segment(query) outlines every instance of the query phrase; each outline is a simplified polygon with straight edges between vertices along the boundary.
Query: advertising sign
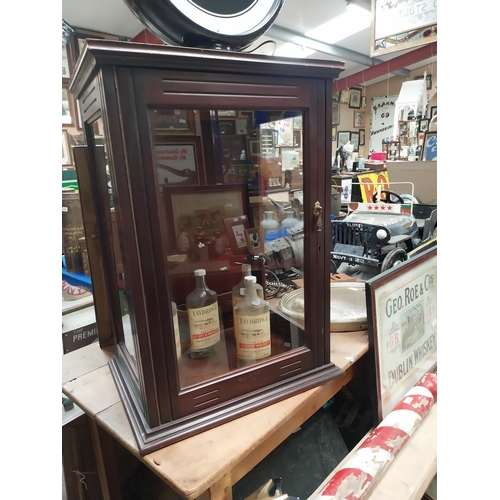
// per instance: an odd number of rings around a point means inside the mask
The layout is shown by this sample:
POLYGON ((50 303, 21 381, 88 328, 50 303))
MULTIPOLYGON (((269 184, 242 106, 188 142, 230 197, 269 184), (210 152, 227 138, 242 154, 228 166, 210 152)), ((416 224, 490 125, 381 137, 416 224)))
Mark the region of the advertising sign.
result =
POLYGON ((366 282, 366 291, 370 348, 373 349, 375 365, 378 419, 382 420, 425 373, 435 370, 437 366, 437 245, 366 282))

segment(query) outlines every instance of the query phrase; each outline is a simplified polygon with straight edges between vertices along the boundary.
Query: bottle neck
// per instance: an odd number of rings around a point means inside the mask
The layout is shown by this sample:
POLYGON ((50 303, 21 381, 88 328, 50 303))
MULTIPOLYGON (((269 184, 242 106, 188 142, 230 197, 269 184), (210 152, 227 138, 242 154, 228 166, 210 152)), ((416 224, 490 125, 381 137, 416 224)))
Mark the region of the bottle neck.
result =
POLYGON ((245 298, 249 298, 247 299, 249 300, 259 299, 257 292, 256 283, 247 283, 245 289, 245 298))
POLYGON ((195 288, 200 289, 206 289, 205 276, 195 276, 195 288))

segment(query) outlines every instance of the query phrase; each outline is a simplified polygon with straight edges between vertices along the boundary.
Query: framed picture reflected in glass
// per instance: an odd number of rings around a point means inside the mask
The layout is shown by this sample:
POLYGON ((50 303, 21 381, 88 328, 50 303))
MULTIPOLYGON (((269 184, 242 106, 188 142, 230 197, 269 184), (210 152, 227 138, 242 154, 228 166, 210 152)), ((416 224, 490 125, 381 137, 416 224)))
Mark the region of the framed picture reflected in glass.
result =
POLYGON ((156 108, 151 110, 150 119, 154 134, 162 135, 177 134, 195 134, 195 119, 193 110, 166 108, 156 108))
POLYGON ((156 142, 154 149, 158 180, 158 184, 183 184, 196 185, 201 183, 200 175, 200 171, 203 172, 203 160, 200 137, 196 136, 161 136, 156 136, 156 142))

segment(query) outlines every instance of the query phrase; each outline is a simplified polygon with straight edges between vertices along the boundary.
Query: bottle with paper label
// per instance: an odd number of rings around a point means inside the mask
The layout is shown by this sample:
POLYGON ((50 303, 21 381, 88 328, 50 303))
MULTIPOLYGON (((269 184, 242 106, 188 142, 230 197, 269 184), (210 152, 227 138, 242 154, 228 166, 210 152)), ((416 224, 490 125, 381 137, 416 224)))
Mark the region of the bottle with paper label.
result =
MULTIPOLYGON (((240 282, 232 288, 232 300, 233 322, 235 334, 237 327, 235 317, 235 308, 236 304, 244 298, 245 294, 245 285, 244 280, 246 276, 252 276, 251 272, 252 268, 250 264, 243 264, 241 268, 242 270, 242 276, 240 282)), ((262 299, 264 299, 263 287, 260 284, 256 283, 255 284, 257 291, 257 295, 262 299)))
POLYGON ((256 285, 256 276, 247 276, 244 278, 245 290, 245 295, 243 299, 237 303, 234 310, 237 327, 235 329, 237 357, 237 362, 238 366, 243 366, 252 364, 271 355, 271 343, 270 320, 269 303, 258 296, 256 285))
POLYGON ((208 357, 215 354, 217 345, 220 341, 221 335, 220 331, 219 310, 217 296, 216 292, 208 288, 205 281, 206 269, 198 269, 194 271, 195 279, 195 289, 187 296, 186 301, 190 334, 190 358, 197 359, 208 357))

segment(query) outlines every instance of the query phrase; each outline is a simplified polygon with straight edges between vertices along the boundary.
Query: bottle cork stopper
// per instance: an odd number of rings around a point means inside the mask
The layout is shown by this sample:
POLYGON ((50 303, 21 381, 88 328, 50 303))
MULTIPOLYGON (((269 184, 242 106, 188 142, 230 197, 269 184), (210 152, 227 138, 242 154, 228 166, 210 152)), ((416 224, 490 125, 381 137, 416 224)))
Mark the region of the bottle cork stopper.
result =
POLYGON ((206 270, 204 269, 198 269, 194 271, 194 276, 205 276, 206 274, 206 270))

